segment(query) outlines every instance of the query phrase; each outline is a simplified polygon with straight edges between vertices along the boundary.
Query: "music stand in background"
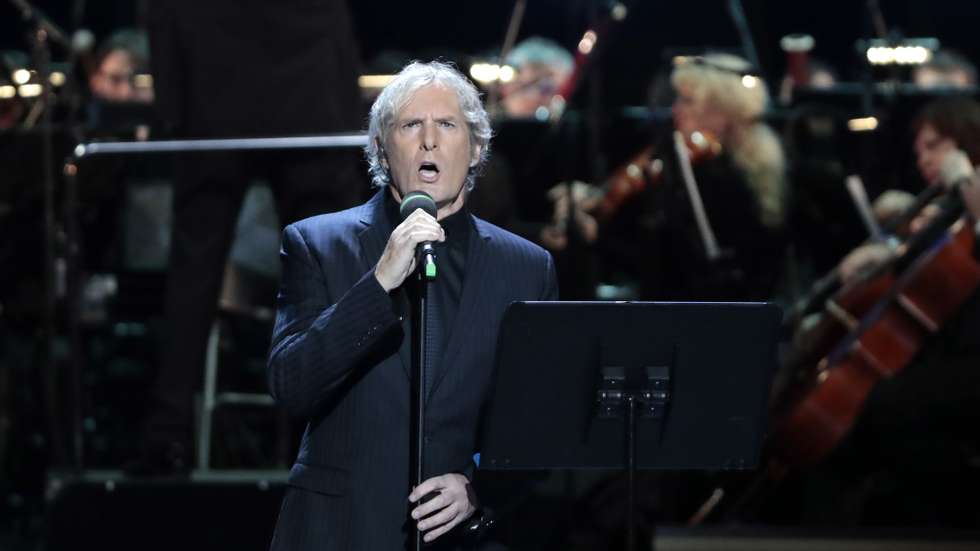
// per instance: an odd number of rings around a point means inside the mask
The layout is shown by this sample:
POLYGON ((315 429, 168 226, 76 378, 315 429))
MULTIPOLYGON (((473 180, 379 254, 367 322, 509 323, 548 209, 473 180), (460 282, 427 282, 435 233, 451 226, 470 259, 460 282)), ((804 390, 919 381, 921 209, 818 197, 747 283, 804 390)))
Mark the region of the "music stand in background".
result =
POLYGON ((764 435, 769 385, 776 366, 776 341, 782 311, 769 303, 520 302, 512 304, 502 319, 498 343, 495 379, 487 414, 480 466, 481 470, 626 469, 629 483, 627 530, 628 549, 634 549, 634 478, 636 469, 745 470, 757 467, 764 435))

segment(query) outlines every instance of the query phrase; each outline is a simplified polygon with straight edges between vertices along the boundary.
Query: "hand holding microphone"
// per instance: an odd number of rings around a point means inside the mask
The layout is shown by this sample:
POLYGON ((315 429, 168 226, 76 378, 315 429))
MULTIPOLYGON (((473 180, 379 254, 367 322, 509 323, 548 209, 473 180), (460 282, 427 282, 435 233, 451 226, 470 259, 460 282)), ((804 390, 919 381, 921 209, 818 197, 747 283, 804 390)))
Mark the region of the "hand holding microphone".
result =
POLYGON ((421 244, 421 257, 425 263, 435 258, 431 243, 435 241, 445 241, 445 232, 435 218, 437 210, 434 200, 425 192, 413 192, 406 195, 401 202, 400 210, 403 220, 393 231, 375 269, 375 277, 387 293, 400 286, 416 268, 416 252, 421 244))

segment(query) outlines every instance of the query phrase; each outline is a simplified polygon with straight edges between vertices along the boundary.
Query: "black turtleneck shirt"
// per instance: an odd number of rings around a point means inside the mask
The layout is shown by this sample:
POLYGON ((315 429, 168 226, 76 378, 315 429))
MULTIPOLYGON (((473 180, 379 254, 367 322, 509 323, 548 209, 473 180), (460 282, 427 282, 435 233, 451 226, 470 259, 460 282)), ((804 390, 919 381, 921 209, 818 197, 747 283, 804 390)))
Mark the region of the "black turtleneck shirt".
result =
MULTIPOLYGON (((440 221, 446 235, 446 241, 433 243, 436 255, 437 277, 429 284, 430 301, 434 307, 430 315, 437 315, 442 329, 439 333, 439 347, 434 357, 441 361, 452 328, 457 315, 461 298, 473 221, 465 204, 460 210, 440 221)), ((385 211, 391 231, 401 223, 398 203, 389 191, 386 195, 385 211)), ((411 302, 416 292, 416 277, 413 273, 402 285, 406 292, 406 298, 411 302)), ((396 312, 405 306, 400 307, 396 306, 396 312)), ((409 328, 406 323, 406 336, 409 328)), ((393 300, 398 300, 393 294, 393 300)))

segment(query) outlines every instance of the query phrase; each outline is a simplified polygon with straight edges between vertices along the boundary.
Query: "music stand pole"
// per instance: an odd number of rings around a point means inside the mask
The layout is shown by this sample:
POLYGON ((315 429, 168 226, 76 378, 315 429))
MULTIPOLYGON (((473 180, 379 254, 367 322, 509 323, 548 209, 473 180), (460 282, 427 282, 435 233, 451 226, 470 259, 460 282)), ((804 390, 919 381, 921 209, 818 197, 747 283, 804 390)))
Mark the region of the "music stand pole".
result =
POLYGON ((628 488, 627 511, 627 544, 626 549, 629 551, 635 551, 636 542, 634 521, 635 509, 635 485, 636 463, 636 445, 635 441, 636 429, 635 408, 636 404, 633 396, 627 397, 627 420, 626 427, 628 488))

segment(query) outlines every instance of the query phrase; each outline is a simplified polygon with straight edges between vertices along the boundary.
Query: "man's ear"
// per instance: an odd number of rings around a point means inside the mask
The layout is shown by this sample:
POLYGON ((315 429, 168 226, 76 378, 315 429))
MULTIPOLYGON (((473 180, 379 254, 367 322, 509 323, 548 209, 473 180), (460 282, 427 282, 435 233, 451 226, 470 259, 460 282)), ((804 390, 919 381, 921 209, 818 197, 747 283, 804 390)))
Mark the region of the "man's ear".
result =
POLYGON ((473 153, 470 164, 470 169, 476 167, 479 162, 481 151, 482 153, 482 147, 476 144, 473 148, 473 153))

